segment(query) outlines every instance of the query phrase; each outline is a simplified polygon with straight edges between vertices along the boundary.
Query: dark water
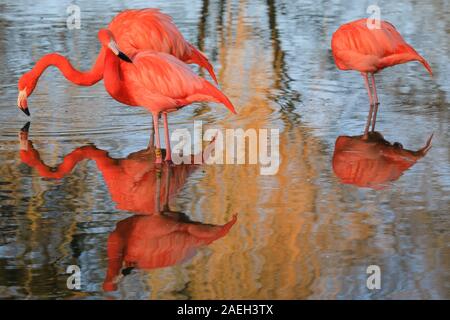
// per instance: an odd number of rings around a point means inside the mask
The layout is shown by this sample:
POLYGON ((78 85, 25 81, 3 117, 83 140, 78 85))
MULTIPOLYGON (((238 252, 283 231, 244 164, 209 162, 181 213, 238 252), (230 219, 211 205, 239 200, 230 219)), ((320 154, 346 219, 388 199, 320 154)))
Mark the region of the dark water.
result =
POLYGON ((100 48, 96 34, 121 9, 147 7, 149 1, 100 1, 76 1, 81 9, 81 30, 66 29, 67 7, 72 1, 12 1, 0 2, 0 112, 0 298, 80 298, 199 299, 222 298, 297 299, 450 298, 450 176, 449 123, 450 7, 448 1, 415 1, 379 2, 382 18, 394 23, 405 38, 427 59, 435 72, 432 79, 417 62, 386 69, 377 77, 381 105, 377 128, 388 142, 400 142, 405 149, 418 150, 433 132, 432 148, 425 157, 376 143, 368 147, 354 139, 344 149, 344 158, 333 157, 337 136, 359 136, 364 126, 369 106, 361 77, 357 73, 338 71, 332 59, 329 41, 334 30, 342 23, 365 16, 369 2, 353 1, 152 1, 152 5, 171 15, 188 41, 202 49, 215 65, 221 87, 237 107, 238 116, 231 115, 222 106, 196 104, 169 116, 171 128, 192 128, 194 118, 217 128, 280 128, 281 164, 277 175, 261 176, 256 165, 155 168, 146 149, 150 133, 151 116, 143 109, 124 107, 109 97, 101 83, 87 88, 71 85, 54 69, 47 70, 29 101, 32 117, 28 138, 22 135, 22 144, 29 150, 20 152, 19 131, 28 120, 16 107, 17 80, 42 55, 56 50, 69 57, 75 66, 88 69, 100 48), (102 289, 108 270, 115 273, 112 258, 121 245, 126 246, 133 270, 120 281, 116 291, 106 292, 102 289), (366 289, 366 267, 373 264, 381 267, 381 290, 366 289), (336 162, 354 156, 382 153, 389 155, 381 163, 365 158, 356 169, 336 162), (66 267, 77 264, 82 270, 81 290, 68 290, 66 267), (174 212, 163 217, 151 215, 158 198, 174 212), (117 242, 107 250, 108 236, 117 242))

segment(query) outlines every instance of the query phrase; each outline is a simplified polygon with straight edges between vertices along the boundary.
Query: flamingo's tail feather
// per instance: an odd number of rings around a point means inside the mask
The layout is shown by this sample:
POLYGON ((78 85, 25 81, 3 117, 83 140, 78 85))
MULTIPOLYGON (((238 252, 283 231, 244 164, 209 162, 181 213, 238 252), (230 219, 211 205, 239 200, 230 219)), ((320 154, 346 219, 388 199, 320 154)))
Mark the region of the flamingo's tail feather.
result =
POLYGON ((189 59, 194 63, 207 70, 212 78, 217 85, 218 83, 217 78, 215 74, 213 66, 211 64, 205 54, 200 51, 193 46, 191 46, 192 50, 192 55, 189 59))
POLYGON ((204 93, 208 95, 213 97, 215 101, 221 103, 227 107, 233 114, 237 114, 237 113, 232 103, 227 96, 223 93, 216 87, 207 81, 205 79, 204 93))
POLYGON ((417 61, 421 63, 426 69, 430 74, 432 77, 433 73, 432 70, 430 66, 426 60, 411 48, 407 51, 406 52, 402 52, 390 55, 379 60, 379 67, 383 68, 412 61, 417 61))

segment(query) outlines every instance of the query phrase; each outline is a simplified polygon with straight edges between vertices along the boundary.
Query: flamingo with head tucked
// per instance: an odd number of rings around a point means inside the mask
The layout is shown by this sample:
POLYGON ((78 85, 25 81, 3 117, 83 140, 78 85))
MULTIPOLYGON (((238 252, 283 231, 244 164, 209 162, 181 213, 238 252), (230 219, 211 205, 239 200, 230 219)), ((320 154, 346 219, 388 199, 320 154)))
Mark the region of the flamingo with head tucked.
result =
POLYGON ((368 19, 360 19, 340 26, 333 35, 331 43, 333 56, 337 67, 342 70, 355 70, 361 72, 368 93, 370 105, 369 115, 365 129, 364 138, 368 139, 368 131, 371 124, 374 132, 379 103, 377 93, 374 74, 387 67, 412 61, 417 61, 423 64, 432 76, 432 70, 426 60, 415 51, 413 47, 406 43, 402 37, 393 25, 386 21, 380 21, 380 27, 369 28, 368 23, 368 19), (370 74, 372 91, 369 84, 369 76, 370 74))
MULTIPOLYGON (((110 23, 108 28, 114 35, 116 41, 125 54, 132 57, 138 50, 151 50, 171 54, 186 63, 193 63, 207 69, 213 79, 218 83, 212 66, 205 55, 186 40, 177 28, 171 17, 161 12, 157 9, 140 9, 138 10, 126 10, 118 14, 110 23)), ((47 67, 52 66, 57 67, 68 80, 78 85, 85 86, 92 86, 103 78, 104 64, 106 49, 102 47, 94 64, 90 70, 83 72, 76 69, 72 66, 68 59, 57 53, 47 54, 36 63, 32 70, 24 74, 17 83, 19 92, 17 102, 18 106, 25 114, 30 115, 27 100, 35 88, 40 77, 47 67)))

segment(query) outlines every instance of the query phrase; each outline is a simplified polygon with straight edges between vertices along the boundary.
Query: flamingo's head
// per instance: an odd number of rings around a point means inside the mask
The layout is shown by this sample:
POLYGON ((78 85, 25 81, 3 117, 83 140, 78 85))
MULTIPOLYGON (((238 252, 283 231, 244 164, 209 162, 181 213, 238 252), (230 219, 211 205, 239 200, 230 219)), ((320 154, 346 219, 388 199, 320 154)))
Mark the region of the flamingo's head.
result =
POLYGON ((23 75, 20 79, 18 83, 18 91, 19 91, 17 100, 17 104, 18 108, 24 112, 27 116, 31 116, 28 107, 27 100, 28 96, 32 93, 36 85, 36 80, 32 73, 28 72, 23 75))
POLYGON ((106 48, 107 48, 113 52, 119 58, 127 62, 132 63, 132 60, 119 49, 114 37, 114 36, 110 30, 106 29, 101 29, 98 33, 98 37, 101 44, 106 48))

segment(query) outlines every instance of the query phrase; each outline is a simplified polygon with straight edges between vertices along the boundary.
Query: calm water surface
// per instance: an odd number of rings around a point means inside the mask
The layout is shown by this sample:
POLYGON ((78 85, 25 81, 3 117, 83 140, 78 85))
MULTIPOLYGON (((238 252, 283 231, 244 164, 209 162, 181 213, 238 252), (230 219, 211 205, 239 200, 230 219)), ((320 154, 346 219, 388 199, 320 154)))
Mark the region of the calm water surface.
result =
POLYGON ((22 134, 22 145, 29 149, 20 153, 19 130, 29 119, 16 109, 17 80, 40 56, 56 50, 69 57, 75 66, 88 70, 100 47, 95 33, 122 9, 146 7, 149 1, 80 1, 82 23, 80 31, 66 29, 66 7, 73 1, 44 1, 8 0, 0 2, 0 274, 0 298, 124 299, 199 299, 222 298, 294 299, 450 298, 450 152, 449 145, 450 41, 450 3, 446 1, 379 1, 383 18, 394 23, 405 38, 429 61, 435 73, 432 79, 417 62, 385 70, 378 76, 381 105, 377 128, 387 141, 401 143, 405 149, 419 150, 434 131, 433 146, 425 157, 380 143, 362 144, 357 139, 343 138, 348 144, 333 157, 337 137, 361 135, 369 105, 360 75, 336 70, 329 47, 332 33, 341 23, 365 16, 369 1, 252 1, 202 0, 151 1, 172 16, 186 38, 208 54, 215 66, 222 89, 234 103, 240 115, 231 115, 220 105, 196 104, 169 116, 171 128, 192 128, 193 120, 204 120, 205 127, 232 128, 280 128, 281 164, 277 175, 261 176, 257 165, 182 167, 155 169, 146 149, 150 134, 151 117, 144 109, 124 107, 109 97, 101 83, 87 88, 69 84, 55 68, 46 71, 30 100, 31 125, 28 137, 22 134), (371 291, 366 288, 366 268, 373 263, 382 269, 382 289, 371 291), (66 267, 78 264, 82 273, 81 291, 66 289, 66 267), (153 215, 156 202, 166 203, 172 213, 162 216, 153 215), (112 281, 124 263, 127 273, 115 288, 112 281), (391 155, 379 162, 369 158, 381 151, 391 155), (360 162, 345 162, 359 157, 360 162))

